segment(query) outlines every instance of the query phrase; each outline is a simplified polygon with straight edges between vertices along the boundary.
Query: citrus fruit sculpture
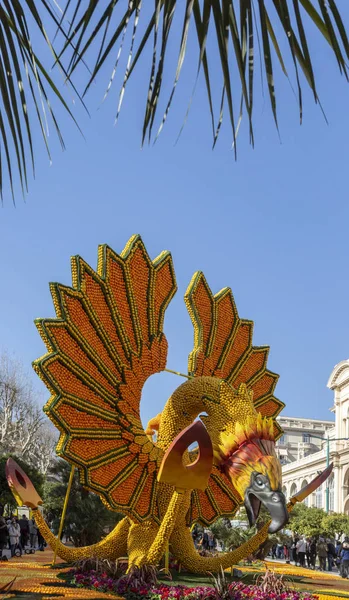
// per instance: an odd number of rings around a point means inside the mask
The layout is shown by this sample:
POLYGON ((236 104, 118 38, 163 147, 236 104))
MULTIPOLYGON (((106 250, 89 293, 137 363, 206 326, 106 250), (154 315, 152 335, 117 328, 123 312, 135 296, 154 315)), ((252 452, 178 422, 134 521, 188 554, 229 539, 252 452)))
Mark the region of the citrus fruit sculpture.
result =
MULTIPOLYGON (((51 396, 44 410, 60 432, 57 454, 79 469, 81 483, 89 490, 99 495, 110 510, 122 512, 125 516, 112 532, 98 544, 84 548, 67 548, 54 537, 39 511, 35 510, 35 518, 43 535, 64 560, 72 560, 93 555, 109 558, 128 556, 130 568, 159 563, 169 542, 173 554, 185 568, 194 572, 214 571, 231 566, 258 548, 269 532, 274 532, 285 526, 293 501, 287 507, 281 488, 281 467, 274 449, 275 441, 282 431, 275 419, 284 406, 273 394, 278 377, 266 368, 269 347, 252 347, 253 322, 239 318, 231 291, 228 287, 213 296, 203 274, 199 272, 194 275, 185 295, 185 300, 194 328, 194 347, 189 357, 187 380, 174 391, 161 413, 151 420, 145 431, 140 418, 140 403, 143 385, 150 376, 166 369, 167 343, 163 330, 165 311, 177 289, 171 254, 164 252, 152 262, 140 237, 133 236, 120 256, 105 245, 99 248, 97 273, 79 257, 72 258, 73 288, 51 283, 51 290, 57 318, 36 320, 37 326, 49 352, 34 363, 34 368, 51 392, 51 396), (189 528, 196 522, 208 526, 221 516, 231 517, 244 502, 251 525, 255 523, 261 503, 267 506, 272 521, 239 549, 213 557, 201 557, 195 549, 189 528), (197 449, 188 450, 196 440, 197 449)), ((40 503, 37 499, 30 504, 35 509, 40 503)))

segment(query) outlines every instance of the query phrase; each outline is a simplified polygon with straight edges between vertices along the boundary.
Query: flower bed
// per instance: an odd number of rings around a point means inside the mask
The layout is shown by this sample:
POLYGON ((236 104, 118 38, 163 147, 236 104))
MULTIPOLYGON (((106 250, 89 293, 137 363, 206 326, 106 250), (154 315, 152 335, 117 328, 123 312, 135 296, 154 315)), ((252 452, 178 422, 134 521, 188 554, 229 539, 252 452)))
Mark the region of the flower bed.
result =
MULTIPOLYGON (((134 585, 123 578, 116 580, 111 577, 106 573, 97 573, 95 570, 88 573, 74 571, 72 581, 76 586, 106 592, 112 592, 123 597, 127 600, 138 600, 141 598, 145 600, 218 600, 224 596, 219 594, 219 590, 209 586, 189 587, 181 585, 175 585, 159 584, 154 586, 138 585, 134 585)), ((263 591, 261 587, 256 585, 247 585, 242 582, 233 582, 225 588, 224 600, 317 600, 317 596, 292 590, 287 590, 281 593, 267 591, 263 591)))

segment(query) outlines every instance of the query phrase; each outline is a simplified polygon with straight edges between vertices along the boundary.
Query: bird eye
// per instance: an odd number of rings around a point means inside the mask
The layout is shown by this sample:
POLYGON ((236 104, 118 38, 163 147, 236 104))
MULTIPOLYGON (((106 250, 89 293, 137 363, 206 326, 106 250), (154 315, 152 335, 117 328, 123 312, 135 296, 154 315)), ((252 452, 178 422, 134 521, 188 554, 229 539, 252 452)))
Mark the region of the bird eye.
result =
POLYGON ((264 485, 264 481, 259 477, 257 477, 256 480, 256 484, 260 487, 262 487, 264 485))

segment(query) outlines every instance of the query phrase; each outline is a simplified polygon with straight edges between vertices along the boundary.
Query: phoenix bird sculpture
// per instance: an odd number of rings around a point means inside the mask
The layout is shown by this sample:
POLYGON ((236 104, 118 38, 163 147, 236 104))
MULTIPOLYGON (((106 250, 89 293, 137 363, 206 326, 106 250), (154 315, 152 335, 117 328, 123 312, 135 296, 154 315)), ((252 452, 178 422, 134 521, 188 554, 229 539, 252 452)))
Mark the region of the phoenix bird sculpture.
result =
MULTIPOLYGON (((281 467, 275 451, 275 442, 282 432, 275 419, 284 406, 274 395, 278 376, 267 369, 268 347, 253 347, 252 342, 253 323, 239 317, 231 290, 226 287, 213 296, 203 273, 194 274, 184 298, 194 327, 194 347, 189 356, 187 381, 178 387, 166 403, 161 414, 152 419, 144 431, 140 416, 140 404, 143 385, 150 376, 166 369, 167 341, 163 331, 165 311, 177 289, 171 254, 164 252, 152 262, 140 237, 133 236, 120 256, 106 245, 99 248, 97 273, 79 257, 72 258, 72 287, 51 283, 51 291, 57 318, 35 321, 48 352, 34 363, 34 368, 52 394, 44 411, 61 433, 56 453, 78 469, 82 486, 99 495, 110 510, 121 512, 126 516, 107 537, 97 544, 84 548, 67 548, 53 536, 38 508, 41 501, 25 474, 13 461, 8 463, 8 480, 17 497, 34 509, 36 521, 43 535, 65 561, 93 555, 111 558, 128 556, 130 567, 159 563, 169 542, 173 554, 185 568, 194 572, 217 571, 231 566, 258 548, 268 534, 284 527, 293 504, 304 497, 295 497, 288 505, 282 492, 281 467), (214 557, 200 557, 193 544, 190 528, 196 522, 208 526, 221 516, 232 517, 244 503, 251 526, 255 523, 262 503, 268 510, 272 521, 239 549, 214 557), (197 449, 188 450, 196 440, 197 449)), ((327 471, 304 492, 307 496, 327 475, 327 471)))

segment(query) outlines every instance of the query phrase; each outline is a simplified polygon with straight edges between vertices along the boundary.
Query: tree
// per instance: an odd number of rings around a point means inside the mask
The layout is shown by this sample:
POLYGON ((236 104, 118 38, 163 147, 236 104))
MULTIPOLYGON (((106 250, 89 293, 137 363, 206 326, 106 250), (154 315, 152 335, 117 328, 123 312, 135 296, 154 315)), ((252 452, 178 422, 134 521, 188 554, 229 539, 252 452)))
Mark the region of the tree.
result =
MULTIPOLYGON (((5 468, 8 457, 7 455, 0 457, 0 503, 7 508, 7 514, 10 514, 17 506, 16 501, 7 483, 5 468)), ((43 490, 44 476, 38 469, 28 464, 20 458, 12 455, 11 457, 15 460, 28 476, 31 481, 41 497, 44 491, 43 490)))
POLYGON ((46 473, 53 457, 56 436, 43 413, 28 377, 20 364, 6 354, 2 354, 0 358, 0 455, 15 455, 25 460, 27 464, 37 467, 42 473, 46 473))
POLYGON ((226 521, 220 517, 210 528, 215 538, 220 542, 221 542, 226 550, 230 550, 238 547, 251 537, 252 533, 245 529, 240 527, 236 527, 228 526, 226 521))
POLYGON ((337 535, 340 537, 344 534, 349 535, 349 516, 344 514, 332 513, 324 515, 322 522, 323 531, 328 535, 333 538, 337 535))
POLYGON ((308 507, 303 504, 297 504, 294 508, 291 514, 291 520, 288 527, 292 531, 301 535, 311 536, 326 535, 333 538, 337 535, 340 536, 343 534, 349 534, 349 515, 335 513, 327 514, 321 509, 313 507, 308 507))
POLYGON ((316 79, 307 37, 307 26, 312 25, 329 46, 341 72, 347 76, 346 60, 349 56, 349 42, 336 0, 225 0, 188 0, 182 3, 175 0, 156 0, 152 5, 139 0, 107 1, 91 0, 87 3, 76 0, 64 0, 61 10, 56 2, 51 3, 46 0, 4 0, 0 6, 0 129, 4 160, 0 164, 0 192, 2 191, 3 167, 6 161, 13 194, 13 171, 18 171, 23 191, 27 188, 27 162, 34 164, 32 129, 36 118, 48 152, 45 116, 41 106, 45 107, 52 120, 60 141, 64 145, 60 127, 51 104, 52 96, 72 115, 67 104, 45 66, 50 57, 61 70, 65 81, 74 87, 75 71, 80 64, 91 62, 84 95, 108 59, 113 59, 114 66, 106 94, 114 79, 123 45, 130 29, 131 37, 117 110, 118 117, 128 82, 142 56, 149 61, 149 78, 142 134, 143 141, 152 136, 164 80, 173 77, 173 86, 159 122, 156 137, 162 129, 168 116, 187 52, 189 35, 195 36, 197 44, 197 77, 202 70, 206 88, 214 144, 220 131, 224 112, 227 109, 235 150, 237 133, 244 110, 248 119, 250 142, 254 142, 253 117, 255 90, 254 68, 262 64, 274 119, 277 126, 277 98, 274 81, 275 62, 288 78, 288 68, 293 71, 298 95, 300 122, 302 118, 302 83, 306 83, 311 89, 315 102, 319 103, 316 79), (165 64, 169 50, 176 41, 179 59, 172 75, 165 64), (54 30, 61 45, 55 49, 47 33, 50 28, 54 30), (40 49, 35 36, 45 39, 44 51, 40 49), (284 56, 283 43, 289 48, 289 60, 284 56))
MULTIPOLYGON (((240 527, 232 527, 230 523, 227 519, 219 519, 211 526, 211 530, 216 539, 224 544, 225 549, 233 549, 238 547, 253 536, 270 520, 270 515, 265 507, 261 505, 261 510, 254 527, 250 528, 240 527)), ((272 546, 277 543, 283 543, 288 537, 280 532, 278 534, 270 535, 251 558, 260 560, 264 560, 272 546)), ((241 508, 237 516, 240 521, 248 523, 248 519, 245 509, 241 508)))
MULTIPOLYGON (((259 530, 258 531, 262 529, 267 522, 270 521, 270 514, 269 512, 264 505, 261 504, 259 513, 256 521, 255 528, 252 528, 257 530, 259 530)), ((244 521, 247 525, 248 519, 246 511, 244 507, 242 507, 239 511, 237 516, 240 521, 244 521)))
MULTIPOLYGON (((64 524, 64 535, 72 541, 75 546, 81 546, 90 545, 97 542, 122 518, 121 514, 110 511, 102 502, 98 496, 88 491, 80 484, 77 471, 75 472, 64 524)), ((71 467, 68 463, 62 460, 57 460, 49 473, 56 481, 45 482, 43 491, 44 507, 47 520, 51 523, 54 533, 58 533, 60 520, 67 488, 71 467)))
POLYGON ((291 514, 290 522, 287 527, 295 533, 311 537, 319 535, 324 533, 323 525, 324 511, 321 509, 313 507, 308 507, 301 503, 295 506, 291 514))

